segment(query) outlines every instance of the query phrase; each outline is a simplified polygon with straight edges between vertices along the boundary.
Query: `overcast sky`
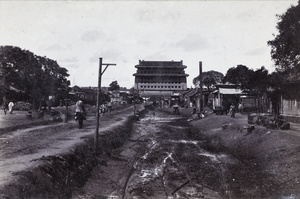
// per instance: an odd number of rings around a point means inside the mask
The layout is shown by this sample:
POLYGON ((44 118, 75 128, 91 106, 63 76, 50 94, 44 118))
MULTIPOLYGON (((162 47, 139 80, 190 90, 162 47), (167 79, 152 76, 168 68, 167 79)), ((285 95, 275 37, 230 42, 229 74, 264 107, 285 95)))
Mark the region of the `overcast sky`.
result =
POLYGON ((273 1, 239 1, 0 1, 0 45, 13 45, 30 51, 37 55, 44 56, 57 61, 60 66, 65 68, 69 71, 71 84, 81 86, 97 86, 98 77, 99 57, 103 57, 103 63, 114 63, 118 65, 109 67, 103 75, 102 86, 108 86, 112 81, 117 80, 120 86, 130 88, 134 85, 134 74, 139 60, 156 61, 178 61, 183 60, 183 64, 187 66, 186 71, 188 75, 188 87, 192 87, 192 79, 199 74, 199 61, 203 62, 203 71, 214 70, 225 74, 229 68, 242 64, 254 70, 264 66, 271 72, 275 70, 270 55, 270 48, 267 44, 267 40, 272 40, 277 32, 276 28, 277 20, 276 14, 283 14, 292 5, 297 5, 297 0, 273 1))

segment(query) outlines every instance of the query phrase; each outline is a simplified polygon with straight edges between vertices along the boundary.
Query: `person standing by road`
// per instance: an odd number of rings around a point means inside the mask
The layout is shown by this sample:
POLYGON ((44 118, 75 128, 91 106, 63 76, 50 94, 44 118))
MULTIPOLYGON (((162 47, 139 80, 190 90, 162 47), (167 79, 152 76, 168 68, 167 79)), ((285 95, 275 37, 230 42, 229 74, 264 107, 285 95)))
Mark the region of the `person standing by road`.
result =
POLYGON ((14 103, 11 101, 8 105, 9 113, 12 114, 13 110, 14 103))
POLYGON ((235 118, 235 114, 236 110, 234 109, 236 109, 234 104, 232 102, 232 105, 230 107, 230 111, 229 112, 231 117, 234 118, 235 118))
POLYGON ((179 114, 179 106, 176 102, 175 105, 173 107, 173 113, 175 114, 179 114))
POLYGON ((112 110, 112 103, 110 102, 108 102, 107 106, 108 104, 108 111, 111 112, 112 110))
POLYGON ((47 103, 49 113, 50 111, 51 113, 51 108, 53 104, 53 102, 52 97, 47 103))
POLYGON ((5 95, 3 97, 3 107, 4 113, 6 116, 6 114, 8 110, 8 102, 5 95))
POLYGON ((8 105, 7 101, 4 101, 3 104, 3 108, 5 116, 8 110, 8 105))

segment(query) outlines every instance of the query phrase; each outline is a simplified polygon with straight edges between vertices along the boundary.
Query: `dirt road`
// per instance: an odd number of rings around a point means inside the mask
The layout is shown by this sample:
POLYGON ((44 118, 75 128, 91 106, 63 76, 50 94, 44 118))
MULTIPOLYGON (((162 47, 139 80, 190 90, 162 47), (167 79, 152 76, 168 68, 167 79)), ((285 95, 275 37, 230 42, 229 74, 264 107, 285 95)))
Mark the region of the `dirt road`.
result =
MULTIPOLYGON (((33 121, 26 119, 24 113, 16 111, 11 115, 2 116, 1 120, 2 126, 11 129, 16 119, 15 123, 20 129, 1 132, 0 145, 0 198, 10 198, 9 196, 16 198, 20 197, 19 193, 13 194, 9 187, 14 187, 14 189, 19 190, 18 186, 25 186, 20 189, 26 189, 30 185, 20 185, 20 177, 32 175, 25 172, 30 171, 36 175, 40 172, 39 169, 45 169, 40 165, 48 164, 52 170, 58 169, 55 172, 62 168, 56 168, 53 164, 54 160, 61 158, 63 154, 68 154, 75 150, 76 146, 85 145, 87 140, 93 138, 95 131, 95 117, 93 113, 89 113, 82 129, 78 129, 78 124, 72 119, 67 123, 60 122, 46 125, 40 125, 45 122, 40 119, 36 119, 33 121)), ((132 116, 132 106, 100 117, 100 121, 99 136, 103 135, 108 129, 113 129, 115 126, 122 125, 131 114, 132 116)), ((23 181, 28 184, 32 183, 35 187, 40 186, 43 190, 45 186, 42 181, 37 183, 39 176, 31 176, 31 179, 23 181)), ((26 197, 27 192, 24 190, 24 197, 26 197)), ((28 193, 30 196, 35 194, 28 193)), ((44 175, 50 175, 49 172, 44 175)), ((42 174, 39 178, 43 178, 42 174)))
POLYGON ((259 126, 250 134, 243 130, 243 126, 247 124, 246 115, 237 114, 235 119, 228 116, 220 116, 210 115, 206 118, 188 123, 187 118, 167 113, 153 110, 148 113, 143 119, 134 125, 132 136, 122 147, 112 151, 110 157, 106 159, 106 163, 95 168, 91 176, 85 186, 73 192, 73 199, 90 198, 193 198, 276 198, 296 199, 300 197, 300 188, 299 183, 300 177, 299 168, 300 138, 296 131, 289 131, 269 130, 259 126), (222 128, 226 123, 226 128, 222 128))

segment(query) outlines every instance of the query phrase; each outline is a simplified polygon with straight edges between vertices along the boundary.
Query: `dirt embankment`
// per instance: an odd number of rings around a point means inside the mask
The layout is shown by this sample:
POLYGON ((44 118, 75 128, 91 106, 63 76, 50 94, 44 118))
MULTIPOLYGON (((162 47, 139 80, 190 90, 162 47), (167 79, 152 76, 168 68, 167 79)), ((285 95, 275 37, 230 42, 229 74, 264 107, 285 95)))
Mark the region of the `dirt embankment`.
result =
MULTIPOLYGON (((274 196, 279 196, 276 198, 284 198, 288 196, 291 198, 300 198, 300 132, 293 126, 298 124, 292 124, 290 130, 286 130, 268 129, 262 126, 256 125, 252 131, 248 131, 245 127, 247 127, 247 115, 236 114, 236 118, 232 118, 228 116, 218 116, 213 114, 208 117, 200 120, 192 121, 191 124, 208 137, 215 142, 215 146, 222 145, 232 154, 236 156, 244 165, 254 170, 253 174, 256 178, 265 179, 272 179, 270 184, 265 184, 265 189, 272 190, 274 196)), ((243 176, 246 178, 251 178, 251 176, 243 176)))
POLYGON ((145 198, 228 198, 293 199, 299 198, 299 188, 298 184, 299 174, 298 170, 299 158, 297 147, 299 140, 293 129, 288 131, 270 130, 258 125, 250 134, 244 127, 247 123, 247 115, 237 114, 235 119, 228 116, 217 116, 209 113, 206 118, 192 121, 188 124, 187 119, 181 116, 191 116, 190 110, 180 109, 181 115, 171 115, 172 109, 163 109, 167 114, 154 110, 139 122, 134 125, 134 129, 131 139, 120 148, 113 151, 105 166, 96 167, 90 179, 84 187, 75 191, 74 198, 145 198))
MULTIPOLYGON (((78 138, 82 140, 64 152, 58 155, 43 156, 35 159, 30 160, 32 166, 25 170, 21 170, 13 173, 13 177, 9 183, 2 186, 0 190, 0 198, 71 198, 73 188, 83 186, 90 175, 93 168, 98 164, 105 164, 105 159, 110 155, 109 151, 122 145, 125 140, 130 136, 132 125, 136 118, 129 113, 124 122, 118 122, 122 119, 118 115, 109 119, 102 117, 103 123, 109 123, 109 125, 100 127, 106 132, 99 134, 99 150, 96 155, 94 152, 94 134, 85 134, 78 138), (113 124, 106 119, 115 121, 113 124)), ((86 126, 86 131, 90 131, 90 127, 86 126)), ((59 131, 56 127, 55 131, 59 131)))

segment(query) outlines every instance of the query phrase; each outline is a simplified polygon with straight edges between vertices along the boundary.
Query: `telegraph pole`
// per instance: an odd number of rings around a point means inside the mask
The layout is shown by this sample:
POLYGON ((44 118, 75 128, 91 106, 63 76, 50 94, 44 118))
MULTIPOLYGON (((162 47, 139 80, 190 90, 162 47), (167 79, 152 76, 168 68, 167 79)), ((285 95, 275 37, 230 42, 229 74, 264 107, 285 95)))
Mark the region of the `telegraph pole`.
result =
POLYGON ((65 122, 68 122, 68 91, 69 81, 67 81, 66 86, 66 117, 65 122))
POLYGON ((96 126, 94 142, 94 153, 96 154, 98 150, 98 146, 99 132, 99 122, 100 116, 99 112, 100 102, 101 82, 103 73, 105 72, 108 66, 113 65, 117 65, 115 64, 106 64, 102 63, 102 58, 99 58, 99 64, 98 81, 97 98, 97 106, 96 111, 97 109, 96 126), (105 67, 103 71, 102 70, 102 66, 105 65, 105 67))
POLYGON ((203 105, 203 95, 202 91, 203 83, 202 78, 203 80, 202 75, 202 61, 200 61, 199 64, 199 83, 197 87, 197 100, 196 104, 197 102, 198 114, 197 112, 199 119, 202 111, 203 105))
POLYGON ((199 73, 200 81, 199 88, 200 86, 199 98, 200 102, 199 100, 199 110, 200 114, 201 114, 203 106, 203 95, 202 91, 203 85, 202 68, 202 61, 200 61, 199 64, 199 73))

